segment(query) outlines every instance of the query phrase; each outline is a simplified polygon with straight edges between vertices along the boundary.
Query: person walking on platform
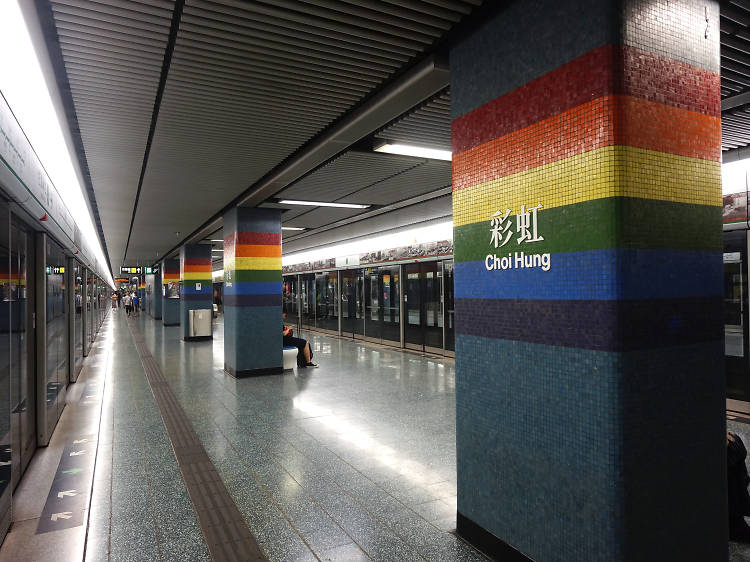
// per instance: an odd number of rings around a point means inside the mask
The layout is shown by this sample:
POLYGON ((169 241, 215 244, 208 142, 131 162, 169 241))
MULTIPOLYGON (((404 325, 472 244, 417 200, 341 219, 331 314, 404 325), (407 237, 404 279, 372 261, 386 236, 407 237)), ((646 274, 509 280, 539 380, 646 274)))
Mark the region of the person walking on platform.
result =
POLYGON ((132 299, 129 293, 125 293, 124 297, 123 298, 123 302, 127 316, 130 317, 132 309, 132 299))
POLYGON ((118 301, 117 297, 117 293, 113 291, 111 297, 111 299, 112 309, 116 311, 117 309, 117 301, 118 301))
POLYGON ((139 299, 136 293, 134 291, 131 296, 132 298, 132 305, 133 315, 137 317, 138 315, 139 303, 139 299))

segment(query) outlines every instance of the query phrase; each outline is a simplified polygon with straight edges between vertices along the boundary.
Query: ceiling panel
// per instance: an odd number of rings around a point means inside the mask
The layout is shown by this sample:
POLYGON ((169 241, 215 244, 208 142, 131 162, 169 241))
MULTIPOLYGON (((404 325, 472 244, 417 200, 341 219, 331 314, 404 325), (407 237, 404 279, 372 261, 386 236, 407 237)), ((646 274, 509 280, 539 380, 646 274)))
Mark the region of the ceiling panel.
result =
POLYGON ((388 178, 341 199, 341 202, 350 203, 385 205, 432 192, 451 185, 451 162, 445 161, 430 160, 420 164, 401 173, 388 178))
POLYGON ((292 219, 282 222, 286 226, 303 227, 309 229, 316 228, 362 213, 362 209, 335 208, 327 207, 316 207, 311 210, 292 219))
POLYGON ((311 173, 282 191, 276 196, 280 199, 294 199, 316 201, 334 202, 369 186, 422 164, 424 160, 382 153, 349 151, 333 161, 311 173))

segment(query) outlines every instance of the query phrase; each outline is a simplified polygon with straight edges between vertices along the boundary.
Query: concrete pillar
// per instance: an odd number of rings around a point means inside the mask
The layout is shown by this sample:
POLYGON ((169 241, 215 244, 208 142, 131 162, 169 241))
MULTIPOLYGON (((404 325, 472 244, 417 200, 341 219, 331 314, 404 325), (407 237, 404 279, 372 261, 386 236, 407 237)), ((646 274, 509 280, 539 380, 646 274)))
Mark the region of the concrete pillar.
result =
POLYGON ((180 317, 181 331, 183 340, 188 341, 203 339, 211 339, 212 335, 202 336, 191 336, 189 322, 189 311, 194 310, 208 310, 209 322, 212 328, 212 267, 211 244, 186 244, 180 250, 180 317))
POLYGON ((717 1, 538 0, 512 3, 450 51, 451 73, 455 270, 458 532, 503 559, 567 560, 727 560, 725 411, 723 360, 720 147, 719 10, 717 1))
POLYGON ((162 307, 162 318, 164 326, 179 326, 180 322, 180 307, 179 292, 180 270, 180 259, 165 259, 162 263, 162 284, 164 296, 162 307))
POLYGON ((225 370, 236 377, 275 374, 282 374, 282 323, 281 218, 280 211, 272 209, 237 207, 224 214, 224 328, 225 370))

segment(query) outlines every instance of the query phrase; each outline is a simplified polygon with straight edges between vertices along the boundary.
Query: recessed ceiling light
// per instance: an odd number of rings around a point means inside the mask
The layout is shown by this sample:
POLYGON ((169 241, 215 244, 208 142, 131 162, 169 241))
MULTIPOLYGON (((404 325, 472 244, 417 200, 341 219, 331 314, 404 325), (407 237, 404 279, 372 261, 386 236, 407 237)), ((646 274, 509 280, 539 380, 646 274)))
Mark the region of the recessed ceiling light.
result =
POLYGON ((345 208, 362 209, 369 208, 371 205, 356 204, 342 203, 320 202, 310 201, 288 200, 281 200, 277 203, 282 204, 294 205, 311 206, 332 207, 345 208))
POLYGON ((302 231, 306 229, 302 227, 284 227, 282 226, 281 230, 294 231, 302 231))
POLYGON ((223 250, 212 249, 212 252, 223 252, 223 250))
POLYGON ((452 157, 451 151, 441 150, 410 145, 386 143, 374 149, 379 152, 402 155, 450 161, 452 157))
POLYGON ((212 239, 209 241, 214 242, 222 242, 222 244, 224 240, 222 239, 212 239))

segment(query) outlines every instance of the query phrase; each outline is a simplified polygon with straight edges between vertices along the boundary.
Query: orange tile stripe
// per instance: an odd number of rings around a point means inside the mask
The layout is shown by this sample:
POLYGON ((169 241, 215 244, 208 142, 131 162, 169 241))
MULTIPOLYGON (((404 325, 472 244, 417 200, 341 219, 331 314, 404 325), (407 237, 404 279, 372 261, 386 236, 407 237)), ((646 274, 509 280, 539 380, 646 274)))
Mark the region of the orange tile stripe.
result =
POLYGON ((721 121, 717 117, 623 95, 614 95, 599 98, 532 125, 477 146, 453 157, 453 191, 459 190, 607 146, 621 145, 720 162, 721 121))
POLYGON ((234 245, 234 257, 282 257, 282 250, 280 245, 263 245, 241 244, 234 245))
POLYGON ((203 273, 207 272, 210 274, 212 271, 212 267, 210 263, 206 265, 184 265, 182 271, 185 272, 198 272, 203 273))

